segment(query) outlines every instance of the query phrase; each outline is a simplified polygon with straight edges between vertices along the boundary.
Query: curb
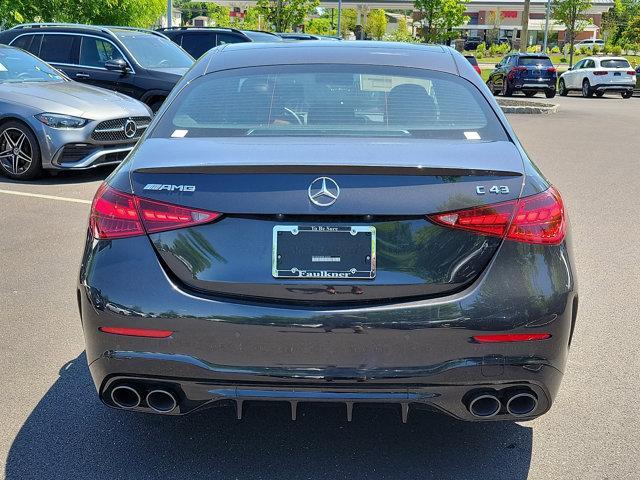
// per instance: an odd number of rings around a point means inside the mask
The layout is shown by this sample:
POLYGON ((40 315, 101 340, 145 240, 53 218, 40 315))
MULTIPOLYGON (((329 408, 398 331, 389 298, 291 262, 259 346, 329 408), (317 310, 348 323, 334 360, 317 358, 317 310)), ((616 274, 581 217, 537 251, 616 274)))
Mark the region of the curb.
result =
POLYGON ((500 99, 496 99, 505 114, 550 114, 557 113, 559 109, 559 105, 555 104, 521 101, 508 99, 500 99))

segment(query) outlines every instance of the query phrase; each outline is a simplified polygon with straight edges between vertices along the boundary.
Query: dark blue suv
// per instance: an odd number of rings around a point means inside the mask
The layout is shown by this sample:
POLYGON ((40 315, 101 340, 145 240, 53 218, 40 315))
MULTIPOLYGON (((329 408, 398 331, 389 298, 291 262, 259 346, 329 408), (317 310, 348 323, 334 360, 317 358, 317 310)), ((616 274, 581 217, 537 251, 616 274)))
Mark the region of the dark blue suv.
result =
POLYGON ((549 57, 544 54, 533 54, 515 53, 506 56, 497 64, 495 69, 490 75, 487 81, 487 85, 494 94, 500 93, 505 96, 510 96, 517 91, 521 91, 528 97, 532 97, 539 92, 544 92, 547 98, 552 98, 556 95, 557 72, 549 57))

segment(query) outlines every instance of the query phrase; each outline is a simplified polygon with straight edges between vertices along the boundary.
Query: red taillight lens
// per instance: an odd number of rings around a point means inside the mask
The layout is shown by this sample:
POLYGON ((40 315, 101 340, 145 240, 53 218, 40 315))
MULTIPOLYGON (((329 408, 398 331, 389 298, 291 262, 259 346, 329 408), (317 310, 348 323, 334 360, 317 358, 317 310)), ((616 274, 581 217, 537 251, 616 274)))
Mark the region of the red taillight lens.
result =
POLYGON ((436 223, 445 226, 490 235, 497 236, 516 241, 538 244, 560 244, 565 237, 566 223, 562 199, 555 188, 551 187, 539 194, 517 200, 468 209, 431 215, 426 218, 436 223))
POLYGON ((207 223, 217 218, 222 214, 215 212, 210 212, 186 208, 174 205, 142 198, 136 198, 136 203, 142 218, 145 229, 149 233, 153 233, 191 226, 198 224, 207 223))
POLYGON ((632 70, 628 70, 630 71, 625 72, 629 75, 635 76, 636 75, 636 71, 632 70))
POLYGON ((103 239, 111 239, 141 235, 145 233, 137 211, 133 195, 124 193, 111 188, 106 184, 102 184, 95 195, 92 205, 90 217, 90 228, 95 238, 103 239))
POLYGON ((609 73, 606 71, 594 71, 593 74, 599 76, 607 75, 609 73))
POLYGON ((491 343, 514 342, 525 342, 549 339, 552 335, 548 333, 526 333, 524 334, 504 334, 482 335, 472 336, 473 340, 479 343, 491 343))
POLYGON ((90 228, 95 238, 102 239, 113 239, 153 233, 181 228, 209 222, 219 217, 221 213, 197 210, 137 197, 131 194, 121 192, 103 184, 99 189, 93 201, 90 217, 90 228))
POLYGON ((474 70, 479 74, 481 75, 482 73, 480 67, 477 65, 473 65, 474 70))
POLYGON ((548 70, 547 71, 551 73, 556 73, 557 69, 554 67, 550 67, 546 69, 548 70))
POLYGON ((167 330, 163 330, 134 328, 109 327, 99 327, 98 330, 105 333, 128 336, 132 336, 152 338, 166 338, 170 336, 175 332, 167 330))

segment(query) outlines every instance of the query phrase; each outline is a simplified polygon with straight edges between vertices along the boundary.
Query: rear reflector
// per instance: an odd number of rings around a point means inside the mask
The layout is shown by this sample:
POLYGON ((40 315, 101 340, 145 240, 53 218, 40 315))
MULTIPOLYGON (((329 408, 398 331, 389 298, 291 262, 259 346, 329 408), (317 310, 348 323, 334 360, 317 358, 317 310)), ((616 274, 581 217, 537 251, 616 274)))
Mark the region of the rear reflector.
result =
POLYGON ((110 327, 99 327, 98 330, 105 333, 128 336, 144 337, 153 338, 166 338, 170 336, 175 332, 167 330, 146 329, 132 328, 110 327))
POLYGON ((549 339, 552 335, 548 333, 529 333, 527 334, 506 334, 484 335, 472 336, 473 340, 479 343, 491 343, 514 342, 525 342, 549 339))
POLYGON ((93 200, 90 217, 90 228, 94 236, 99 239, 112 239, 128 237, 177 229, 210 222, 220 217, 220 213, 187 208, 167 203, 142 198, 113 189, 104 183, 98 190, 93 200))
POLYGON ((566 222, 563 203, 559 193, 553 186, 539 194, 517 200, 443 213, 429 215, 427 218, 435 223, 448 227, 489 235, 502 237, 511 240, 528 243, 539 244, 558 244, 562 242, 565 236, 566 222))

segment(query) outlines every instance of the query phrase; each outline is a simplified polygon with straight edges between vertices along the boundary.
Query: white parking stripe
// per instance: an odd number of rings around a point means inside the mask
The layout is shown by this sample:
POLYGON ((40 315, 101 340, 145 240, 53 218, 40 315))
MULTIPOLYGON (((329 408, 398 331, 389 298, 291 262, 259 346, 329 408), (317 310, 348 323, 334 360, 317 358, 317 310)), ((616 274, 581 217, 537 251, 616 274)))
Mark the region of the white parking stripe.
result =
POLYGON ((0 189, 0 194, 6 194, 38 198, 52 200, 63 201, 75 203, 88 204, 93 203, 89 200, 57 196, 42 194, 23 192, 7 190, 0 189))

